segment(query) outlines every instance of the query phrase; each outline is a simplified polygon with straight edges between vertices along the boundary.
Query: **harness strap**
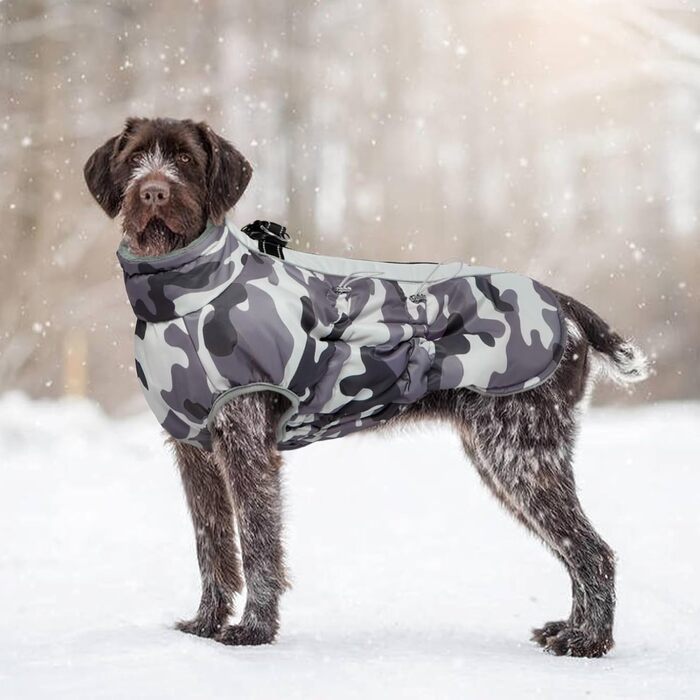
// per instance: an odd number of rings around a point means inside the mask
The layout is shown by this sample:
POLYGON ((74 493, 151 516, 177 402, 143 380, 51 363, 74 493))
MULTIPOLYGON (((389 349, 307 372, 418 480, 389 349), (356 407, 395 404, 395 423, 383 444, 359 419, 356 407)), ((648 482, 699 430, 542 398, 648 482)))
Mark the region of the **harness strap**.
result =
POLYGON ((286 247, 290 237, 286 230, 286 227, 271 221, 255 220, 254 222, 243 227, 241 230, 251 238, 258 241, 258 247, 261 252, 271 255, 280 259, 284 259, 283 248, 286 247))

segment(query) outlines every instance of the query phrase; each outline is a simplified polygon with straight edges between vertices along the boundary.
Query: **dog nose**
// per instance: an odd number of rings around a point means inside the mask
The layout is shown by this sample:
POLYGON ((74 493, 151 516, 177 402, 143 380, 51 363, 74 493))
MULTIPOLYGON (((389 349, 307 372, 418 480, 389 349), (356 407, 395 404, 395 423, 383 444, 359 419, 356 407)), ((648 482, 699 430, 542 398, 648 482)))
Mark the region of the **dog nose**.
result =
POLYGON ((143 184, 140 188, 140 198, 143 204, 155 206, 162 206, 168 202, 170 194, 170 187, 166 182, 158 181, 151 181, 143 184))

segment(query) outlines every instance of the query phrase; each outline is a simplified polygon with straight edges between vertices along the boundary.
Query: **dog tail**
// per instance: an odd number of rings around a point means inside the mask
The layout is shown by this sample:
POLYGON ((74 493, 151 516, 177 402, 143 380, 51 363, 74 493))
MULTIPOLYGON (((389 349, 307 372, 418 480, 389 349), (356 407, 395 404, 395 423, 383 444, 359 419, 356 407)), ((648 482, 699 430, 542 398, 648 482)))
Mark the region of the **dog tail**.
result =
POLYGON ((611 329, 605 321, 587 306, 566 295, 555 292, 566 315, 568 329, 573 338, 585 338, 595 352, 593 356, 596 366, 605 377, 618 384, 626 384, 644 381, 649 375, 649 363, 644 353, 634 344, 611 329))

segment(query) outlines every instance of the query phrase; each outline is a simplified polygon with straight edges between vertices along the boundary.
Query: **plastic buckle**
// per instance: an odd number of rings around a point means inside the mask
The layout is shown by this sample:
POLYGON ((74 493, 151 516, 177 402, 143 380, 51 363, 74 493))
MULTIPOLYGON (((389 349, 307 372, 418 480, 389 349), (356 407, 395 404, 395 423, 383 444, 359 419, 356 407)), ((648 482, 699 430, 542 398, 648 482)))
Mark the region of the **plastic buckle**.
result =
POLYGON ((241 230, 253 239, 258 241, 258 247, 261 252, 283 259, 284 259, 283 249, 287 244, 290 238, 285 227, 274 222, 257 220, 241 229, 241 230))

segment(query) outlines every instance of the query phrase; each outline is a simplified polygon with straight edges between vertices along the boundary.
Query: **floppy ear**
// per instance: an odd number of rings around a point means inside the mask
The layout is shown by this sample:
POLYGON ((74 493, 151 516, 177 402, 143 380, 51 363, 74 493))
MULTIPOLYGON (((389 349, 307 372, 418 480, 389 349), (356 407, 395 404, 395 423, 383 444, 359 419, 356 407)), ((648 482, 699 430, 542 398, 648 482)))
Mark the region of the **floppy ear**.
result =
POLYGON ((121 193, 112 178, 110 165, 113 156, 118 150, 117 145, 123 134, 111 138, 91 155, 84 167, 84 177, 90 192, 110 218, 114 218, 119 212, 121 205, 121 193))
POLYGON ((109 216, 113 218, 118 214, 121 207, 122 195, 121 188, 114 182, 111 171, 111 163, 113 158, 122 150, 126 143, 126 138, 136 127, 147 120, 143 118, 130 117, 126 119, 124 128, 119 135, 111 138, 91 155, 84 167, 84 175, 89 191, 109 216))
POLYGON ((232 208, 241 197, 249 182, 252 175, 252 167, 242 154, 227 141, 217 135, 206 123, 202 122, 196 125, 208 158, 207 170, 208 212, 209 216, 214 223, 221 223, 227 211, 232 208))

